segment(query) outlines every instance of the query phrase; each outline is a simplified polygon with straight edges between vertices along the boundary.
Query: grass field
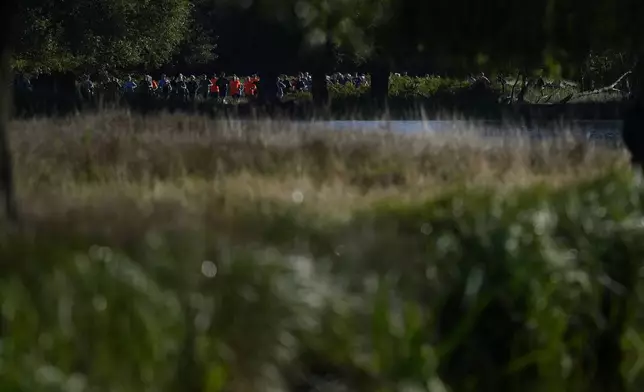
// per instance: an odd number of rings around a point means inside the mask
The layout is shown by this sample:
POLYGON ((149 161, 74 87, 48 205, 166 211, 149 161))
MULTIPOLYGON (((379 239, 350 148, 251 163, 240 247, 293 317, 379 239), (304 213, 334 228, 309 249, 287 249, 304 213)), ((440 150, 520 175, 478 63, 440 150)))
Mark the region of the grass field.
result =
POLYGON ((408 135, 368 132, 335 132, 291 123, 214 121, 201 117, 163 115, 146 119, 119 112, 68 119, 14 122, 11 131, 22 225, 3 224, 0 245, 1 278, 0 391, 496 391, 500 390, 573 391, 642 390, 644 361, 642 287, 638 280, 644 248, 643 216, 644 188, 628 167, 625 151, 584 145, 569 136, 535 143, 522 138, 483 139, 472 130, 453 135, 408 135))

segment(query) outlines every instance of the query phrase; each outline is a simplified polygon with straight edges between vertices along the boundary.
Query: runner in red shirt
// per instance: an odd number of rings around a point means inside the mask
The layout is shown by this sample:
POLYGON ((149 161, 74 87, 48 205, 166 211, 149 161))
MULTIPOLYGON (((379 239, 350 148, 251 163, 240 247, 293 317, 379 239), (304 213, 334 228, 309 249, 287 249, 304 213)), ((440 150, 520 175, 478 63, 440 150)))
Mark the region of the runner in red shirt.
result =
POLYGON ((210 80, 212 84, 210 87, 210 90, 211 96, 218 97, 219 93, 219 86, 217 85, 217 81, 218 79, 215 74, 210 80))
POLYGON ((239 98, 241 95, 241 83, 238 77, 237 76, 233 76, 232 81, 231 79, 230 86, 231 96, 235 98, 239 98))
POLYGON ((247 78, 247 79, 244 84, 244 95, 248 97, 254 97, 256 94, 257 88, 256 84, 255 79, 251 77, 252 78, 247 78))

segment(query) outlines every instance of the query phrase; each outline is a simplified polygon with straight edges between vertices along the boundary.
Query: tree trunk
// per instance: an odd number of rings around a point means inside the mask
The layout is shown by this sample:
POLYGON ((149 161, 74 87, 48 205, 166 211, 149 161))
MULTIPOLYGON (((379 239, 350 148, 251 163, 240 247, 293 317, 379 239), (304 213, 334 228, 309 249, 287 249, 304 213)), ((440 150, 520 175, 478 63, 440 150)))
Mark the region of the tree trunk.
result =
POLYGON ((0 138, 0 190, 4 199, 5 211, 8 218, 15 221, 17 217, 14 192, 12 160, 10 154, 7 126, 11 108, 11 94, 9 86, 12 86, 12 80, 10 63, 13 34, 13 25, 17 8, 18 0, 7 0, 0 7, 5 19, 5 23, 0 24, 0 138))
POLYGON ((637 62, 633 70, 631 77, 632 93, 623 119, 622 134, 623 142, 630 152, 633 165, 644 170, 644 58, 640 57, 637 62))
POLYGON ((381 109, 386 108, 388 96, 390 69, 388 64, 384 61, 377 61, 372 64, 371 73, 371 96, 377 106, 381 109))
POLYGON ((277 99, 277 91, 278 93, 277 85, 277 81, 279 74, 273 71, 269 71, 260 73, 260 82, 258 88, 258 95, 261 103, 276 103, 277 99))
POLYGON ((326 73, 322 67, 318 67, 312 71, 312 91, 313 101, 317 109, 318 108, 323 109, 327 108, 330 102, 328 87, 326 79, 326 73))
POLYGON ((517 103, 521 103, 521 104, 525 103, 525 96, 528 90, 529 85, 527 77, 527 72, 523 72, 521 75, 521 88, 518 94, 517 99, 517 103))
POLYGON ((314 56, 312 67, 312 96, 315 107, 319 109, 327 109, 330 103, 330 99, 326 77, 333 54, 333 49, 330 43, 328 43, 318 50, 316 56, 314 56))

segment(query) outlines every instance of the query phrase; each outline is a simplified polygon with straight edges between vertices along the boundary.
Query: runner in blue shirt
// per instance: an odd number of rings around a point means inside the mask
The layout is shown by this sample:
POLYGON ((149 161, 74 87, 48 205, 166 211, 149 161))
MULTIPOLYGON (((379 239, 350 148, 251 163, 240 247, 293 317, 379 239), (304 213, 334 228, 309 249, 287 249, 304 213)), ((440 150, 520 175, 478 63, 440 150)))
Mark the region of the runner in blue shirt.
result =
POLYGON ((133 80, 131 76, 128 76, 128 80, 124 83, 123 87, 126 93, 133 93, 134 91, 137 87, 137 85, 133 80))

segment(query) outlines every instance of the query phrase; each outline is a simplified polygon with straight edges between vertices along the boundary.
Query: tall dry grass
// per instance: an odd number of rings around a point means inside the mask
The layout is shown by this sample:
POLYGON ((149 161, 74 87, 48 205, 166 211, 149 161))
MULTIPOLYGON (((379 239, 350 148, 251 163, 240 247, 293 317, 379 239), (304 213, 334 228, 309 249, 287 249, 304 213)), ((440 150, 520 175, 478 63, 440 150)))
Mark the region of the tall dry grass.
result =
POLYGON ((120 112, 55 120, 46 119, 15 122, 10 129, 19 196, 25 213, 41 215, 113 203, 117 200, 180 201, 193 210, 214 203, 241 205, 266 200, 289 204, 301 199, 317 214, 346 216, 353 210, 389 198, 400 200, 420 200, 453 188, 486 186, 509 188, 543 182, 553 186, 591 177, 619 166, 624 167, 627 160, 623 151, 601 146, 594 147, 575 139, 562 128, 560 137, 535 142, 520 134, 502 138, 484 138, 473 128, 450 134, 404 134, 382 131, 336 131, 311 123, 299 123, 260 121, 224 121, 195 116, 163 115, 145 118, 120 112))

